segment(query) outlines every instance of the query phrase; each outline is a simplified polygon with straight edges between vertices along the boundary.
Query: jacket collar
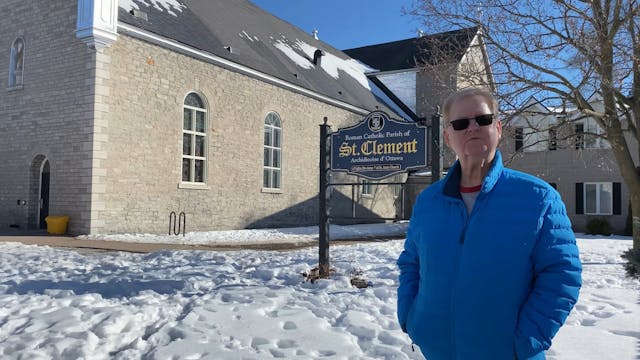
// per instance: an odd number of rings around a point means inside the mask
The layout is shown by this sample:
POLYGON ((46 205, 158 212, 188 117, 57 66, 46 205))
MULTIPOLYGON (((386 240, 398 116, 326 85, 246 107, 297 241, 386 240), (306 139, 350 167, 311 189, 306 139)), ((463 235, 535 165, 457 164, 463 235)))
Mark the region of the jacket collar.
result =
MULTIPOLYGON (((491 191, 497 182, 504 168, 500 151, 497 149, 489 171, 485 177, 480 191, 483 193, 487 193, 491 191)), ((448 196, 457 198, 461 197, 459 188, 461 173, 461 167, 458 159, 451 168, 444 180, 443 193, 448 196)))

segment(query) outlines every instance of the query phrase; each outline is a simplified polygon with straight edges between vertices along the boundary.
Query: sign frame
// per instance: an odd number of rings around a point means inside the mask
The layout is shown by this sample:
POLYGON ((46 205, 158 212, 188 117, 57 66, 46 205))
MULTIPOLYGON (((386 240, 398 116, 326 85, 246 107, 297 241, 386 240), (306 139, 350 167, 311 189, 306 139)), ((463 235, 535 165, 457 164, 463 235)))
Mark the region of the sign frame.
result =
POLYGON ((405 122, 393 119, 385 111, 376 110, 366 115, 362 121, 352 126, 340 129, 330 135, 331 145, 331 171, 343 172, 371 180, 379 180, 414 169, 424 168, 428 166, 427 151, 427 127, 414 122, 405 122))

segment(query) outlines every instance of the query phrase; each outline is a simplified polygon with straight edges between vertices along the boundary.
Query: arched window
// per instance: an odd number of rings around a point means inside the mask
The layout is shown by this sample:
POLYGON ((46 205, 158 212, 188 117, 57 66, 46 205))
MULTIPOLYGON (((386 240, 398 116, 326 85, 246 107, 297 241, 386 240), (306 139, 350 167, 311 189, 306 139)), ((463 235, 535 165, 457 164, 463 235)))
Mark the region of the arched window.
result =
POLYGON ((268 189, 281 189, 281 152, 282 146, 281 142, 282 136, 282 129, 280 117, 275 112, 271 112, 265 117, 264 128, 264 151, 263 174, 263 188, 268 189))
POLYGON ((24 55, 25 47, 24 38, 17 38, 13 43, 11 48, 10 55, 9 84, 8 82, 8 87, 17 87, 23 84, 24 55))
POLYGON ((196 93, 189 93, 185 99, 183 110, 183 141, 182 164, 182 182, 191 183, 205 183, 207 148, 207 124, 206 109, 203 100, 196 93))

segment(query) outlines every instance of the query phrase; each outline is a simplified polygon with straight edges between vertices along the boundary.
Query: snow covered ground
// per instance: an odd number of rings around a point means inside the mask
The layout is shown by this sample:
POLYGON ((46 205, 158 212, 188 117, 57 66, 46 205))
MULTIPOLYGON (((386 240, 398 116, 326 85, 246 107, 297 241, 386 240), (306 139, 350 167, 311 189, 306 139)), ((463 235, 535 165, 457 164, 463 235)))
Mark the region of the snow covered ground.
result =
MULTIPOLYGON (((318 244, 318 226, 308 227, 285 228, 275 229, 254 229, 225 231, 193 232, 175 236, 148 234, 79 235, 78 239, 101 240, 141 243, 165 243, 199 245, 237 245, 275 243, 308 244, 318 244)), ((408 220, 392 223, 359 224, 345 226, 330 224, 329 239, 336 240, 362 239, 369 237, 391 237, 400 238, 405 234, 408 226, 408 220)))
MULTIPOLYGON (((331 359, 422 359, 419 349, 412 351, 409 339, 398 327, 395 313, 398 270, 395 261, 403 246, 402 240, 330 247, 331 264, 337 273, 332 279, 306 282, 301 274, 318 265, 317 247, 288 251, 164 251, 146 254, 68 250, 0 242, 0 358, 5 359, 331 359), (363 290, 352 286, 349 279, 357 273, 371 284, 363 290)), ((624 277, 620 254, 633 244, 628 237, 590 237, 578 234, 584 270, 584 285, 577 305, 547 353, 549 360, 599 359, 640 360, 640 284, 624 277)), ((291 236, 292 241, 316 241, 317 228, 249 231, 219 233, 189 234, 191 243, 259 242, 270 233, 279 240, 291 236)), ((350 228, 332 228, 334 238, 342 230, 364 236, 378 235, 391 229, 378 224, 350 228)), ((131 236, 121 235, 119 241, 184 242, 186 237, 131 236)))

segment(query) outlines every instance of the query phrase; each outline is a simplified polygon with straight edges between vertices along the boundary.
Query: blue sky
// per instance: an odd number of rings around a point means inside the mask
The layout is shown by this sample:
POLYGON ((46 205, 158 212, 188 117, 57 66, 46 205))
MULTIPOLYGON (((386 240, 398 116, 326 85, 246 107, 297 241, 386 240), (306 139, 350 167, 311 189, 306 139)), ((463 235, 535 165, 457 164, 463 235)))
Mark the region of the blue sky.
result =
POLYGON ((251 0, 254 4, 309 33, 314 29, 318 29, 318 35, 321 40, 341 50, 357 47, 405 39, 416 36, 417 30, 424 27, 415 19, 408 15, 403 15, 402 6, 410 7, 412 0, 265 0, 251 0))

